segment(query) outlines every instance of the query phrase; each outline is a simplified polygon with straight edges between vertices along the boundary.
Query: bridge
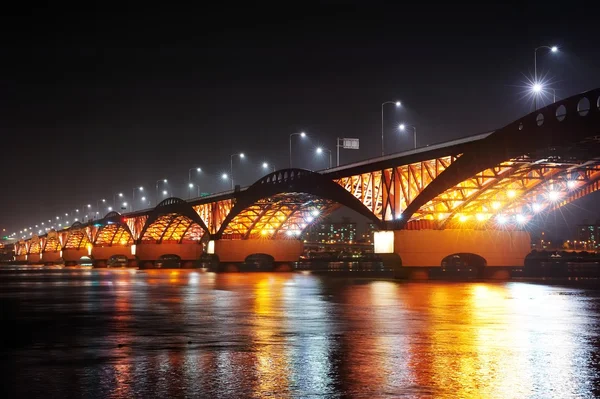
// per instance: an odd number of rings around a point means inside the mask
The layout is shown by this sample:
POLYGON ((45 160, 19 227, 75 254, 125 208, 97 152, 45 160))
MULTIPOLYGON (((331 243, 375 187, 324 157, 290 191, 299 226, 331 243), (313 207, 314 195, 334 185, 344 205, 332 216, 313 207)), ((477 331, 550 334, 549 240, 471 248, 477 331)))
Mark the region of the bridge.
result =
POLYGON ((380 228, 375 240, 375 252, 399 257, 403 267, 415 268, 438 267, 449 255, 469 253, 484 260, 486 267, 521 266, 531 247, 526 225, 539 215, 557 209, 598 189, 600 177, 600 89, 595 89, 560 101, 538 110, 495 131, 317 172, 298 169, 279 170, 267 175, 248 187, 190 200, 169 197, 154 208, 123 214, 112 212, 101 219, 80 223, 15 243, 15 260, 33 262, 75 262, 87 255, 100 267, 113 255, 126 256, 134 264, 150 268, 161 256, 173 254, 181 258, 184 266, 189 265, 205 253, 216 255, 222 263, 241 262, 249 255, 258 253, 271 255, 276 262, 294 262, 304 250, 300 235, 309 226, 343 205, 374 221, 380 228))

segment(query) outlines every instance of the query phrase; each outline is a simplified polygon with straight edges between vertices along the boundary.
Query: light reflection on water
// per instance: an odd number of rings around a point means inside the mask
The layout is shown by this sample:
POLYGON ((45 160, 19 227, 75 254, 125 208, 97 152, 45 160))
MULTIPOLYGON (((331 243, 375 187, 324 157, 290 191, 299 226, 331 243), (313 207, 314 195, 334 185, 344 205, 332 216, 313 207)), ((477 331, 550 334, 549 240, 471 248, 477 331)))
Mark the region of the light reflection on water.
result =
POLYGON ((131 271, 127 270, 55 270, 1 271, 0 276, 0 297, 5 338, 0 355, 5 391, 12 397, 45 396, 130 397, 332 397, 549 398, 591 398, 599 395, 600 375, 600 291, 520 283, 419 283, 318 277, 300 274, 219 274, 180 270, 131 271))

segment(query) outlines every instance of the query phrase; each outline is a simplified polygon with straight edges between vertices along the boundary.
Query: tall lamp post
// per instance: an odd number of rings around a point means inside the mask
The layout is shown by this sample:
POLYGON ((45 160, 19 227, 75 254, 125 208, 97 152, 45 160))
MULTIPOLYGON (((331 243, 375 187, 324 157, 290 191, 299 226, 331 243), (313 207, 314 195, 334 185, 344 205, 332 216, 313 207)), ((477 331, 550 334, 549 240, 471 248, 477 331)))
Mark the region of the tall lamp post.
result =
POLYGON ((534 49, 534 80, 533 84, 534 98, 534 110, 537 110, 537 97, 542 88, 537 76, 537 51, 540 49, 548 49, 552 53, 558 53, 558 46, 549 46, 545 45, 543 46, 539 46, 534 49))
POLYGON ((401 102, 399 101, 387 101, 381 104, 381 156, 384 156, 384 106, 387 104, 394 104, 397 108, 401 106, 401 102))
POLYGON ((231 187, 232 191, 234 188, 233 168, 233 157, 237 156, 241 159, 243 159, 245 157, 244 153, 238 153, 234 154, 231 154, 230 157, 230 169, 231 187))
POLYGON ((167 179, 160 179, 156 181, 156 202, 157 206, 159 202, 159 183, 161 183, 161 182, 166 184, 167 183, 167 179))
POLYGON ((297 135, 301 137, 301 138, 305 138, 306 136, 305 132, 301 132, 299 133, 293 133, 289 135, 289 167, 291 170, 292 166, 292 137, 297 135))
MULTIPOLYGON (((87 221, 88 220, 92 219, 92 215, 90 215, 92 206, 90 205, 92 204, 87 204, 83 207, 81 207, 89 213, 85 213, 85 217, 87 217, 87 221)), ((82 219, 81 217, 82 221, 83 221, 83 216, 82 219)))
POLYGON ((100 207, 99 203, 102 202, 104 204, 106 203, 106 199, 100 199, 102 200, 97 200, 97 206, 96 210, 97 209, 96 213, 99 215, 98 217, 100 218, 100 207))
POLYGON ((188 191, 188 197, 190 200, 191 196, 191 192, 194 187, 194 185, 197 189, 197 197, 200 197, 200 187, 196 184, 190 182, 188 185, 189 190, 188 191))
POLYGON ((188 183, 192 182, 191 181, 191 172, 194 170, 199 173, 202 171, 200 167, 195 167, 197 168, 190 168, 188 171, 188 183))
POLYGON ((416 126, 412 125, 406 125, 403 123, 399 125, 399 130, 404 131, 407 129, 405 128, 411 128, 413 129, 414 143, 414 147, 416 150, 417 146, 417 137, 416 126))
POLYGON ((143 186, 139 186, 141 187, 136 187, 132 188, 132 195, 131 210, 134 211, 135 198, 135 194, 136 190, 138 190, 143 193, 144 189, 143 186))
POLYGON ((123 193, 118 193, 118 194, 113 194, 113 208, 118 209, 116 200, 116 196, 118 195, 119 198, 122 198, 123 197, 123 193))
POLYGON ((323 147, 318 147, 316 150, 317 154, 320 154, 324 152, 328 152, 329 154, 329 168, 333 167, 332 166, 332 154, 331 150, 325 149, 321 148, 323 147))

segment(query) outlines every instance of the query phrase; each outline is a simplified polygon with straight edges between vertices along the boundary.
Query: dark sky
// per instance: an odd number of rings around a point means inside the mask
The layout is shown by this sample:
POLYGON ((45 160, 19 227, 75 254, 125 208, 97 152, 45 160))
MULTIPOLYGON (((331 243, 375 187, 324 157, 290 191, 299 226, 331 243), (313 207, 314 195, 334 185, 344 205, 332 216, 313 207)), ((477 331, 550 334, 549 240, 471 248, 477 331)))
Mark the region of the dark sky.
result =
MULTIPOLYGON (((341 163, 377 156, 380 149, 380 106, 383 101, 401 99, 406 106, 401 110, 386 109, 386 152, 410 149, 413 140, 394 129, 401 120, 418 126, 420 146, 499 128, 531 111, 531 104, 522 87, 533 71, 533 47, 554 43, 562 48, 559 54, 538 53, 538 72, 550 79, 560 98, 600 86, 600 52, 598 23, 592 2, 485 4, 423 2, 422 7, 391 2, 296 2, 240 6, 228 1, 226 9, 209 6, 191 9, 135 8, 85 10, 45 8, 8 10, 2 18, 2 48, 0 110, 4 186, 0 200, 0 226, 10 232, 39 223, 105 197, 111 203, 114 193, 123 192, 130 202, 132 187, 142 185, 154 196, 156 179, 169 178, 169 193, 185 197, 189 167, 201 166, 206 172, 195 180, 207 193, 230 188, 219 176, 229 171, 230 155, 242 151, 248 155, 241 166, 235 166, 236 183, 247 185, 261 177, 263 160, 284 168, 288 163, 288 134, 304 130, 311 136, 309 141, 294 141, 295 166, 316 169, 327 167, 327 158, 313 155, 318 144, 335 150, 335 137, 360 137, 361 150, 342 152, 341 163)), ((598 217, 597 197, 581 203, 571 220, 598 217)))

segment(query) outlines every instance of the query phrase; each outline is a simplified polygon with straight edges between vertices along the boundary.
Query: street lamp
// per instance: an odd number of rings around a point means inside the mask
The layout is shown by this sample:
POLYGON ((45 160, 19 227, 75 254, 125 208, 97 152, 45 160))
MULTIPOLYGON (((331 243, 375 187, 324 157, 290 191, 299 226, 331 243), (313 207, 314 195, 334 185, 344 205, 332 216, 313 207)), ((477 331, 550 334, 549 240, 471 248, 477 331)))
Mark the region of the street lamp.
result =
POLYGON ((144 190, 143 186, 139 186, 141 187, 134 187, 132 190, 132 197, 131 210, 134 211, 135 198, 135 194, 136 190, 139 190, 141 192, 145 191, 144 190))
POLYGON ((102 202, 104 204, 106 203, 106 199, 101 199, 103 200, 97 200, 97 213, 99 213, 100 207, 99 203, 102 202))
POLYGON ((272 168, 272 172, 275 172, 275 167, 274 165, 270 165, 266 162, 263 162, 262 167, 264 169, 268 170, 272 168))
POLYGON ((293 133, 289 135, 289 167, 291 170, 292 166, 292 137, 297 135, 301 137, 301 138, 305 138, 306 136, 305 132, 301 132, 299 133, 293 133))
POLYGON ((188 198, 191 198, 191 190, 195 187, 193 186, 197 187, 197 197, 200 197, 200 188, 199 186, 195 184, 190 182, 188 185, 189 188, 188 193, 188 198))
POLYGON ((323 153, 324 152, 328 152, 329 154, 329 168, 333 167, 332 166, 332 154, 331 150, 325 149, 321 148, 323 147, 319 147, 316 149, 316 153, 319 154, 323 153))
POLYGON ((113 207, 115 207, 116 209, 117 205, 116 196, 118 195, 119 198, 122 198, 123 197, 123 193, 119 193, 117 194, 113 194, 113 207))
POLYGON ((543 88, 540 84, 538 80, 537 73, 537 51, 540 49, 548 49, 552 53, 557 53, 559 49, 557 46, 549 46, 545 45, 543 46, 539 46, 534 49, 534 80, 533 84, 532 89, 534 93, 534 110, 537 110, 537 95, 541 92, 543 88))
POLYGON ((417 146, 417 138, 416 127, 413 125, 406 125, 403 123, 399 125, 399 130, 404 131, 407 129, 405 128, 411 128, 413 129, 414 141, 414 147, 416 150, 417 146))
POLYGON ((240 159, 243 159, 245 157, 244 153, 236 153, 238 154, 234 154, 230 155, 230 171, 231 181, 231 185, 232 191, 234 188, 233 169, 233 157, 235 156, 239 156, 240 159))
POLYGON ((398 109, 401 105, 401 101, 388 101, 381 104, 381 156, 384 156, 384 106, 387 104, 394 104, 398 109))
POLYGON ((167 183, 167 179, 160 179, 156 181, 156 200, 157 198, 156 204, 158 204, 159 194, 159 183, 161 183, 161 182, 166 184, 167 183))
POLYGON ((202 171, 200 167, 195 167, 197 168, 190 168, 188 171, 188 182, 191 182, 191 173, 193 170, 197 170, 195 171, 199 173, 202 171))

